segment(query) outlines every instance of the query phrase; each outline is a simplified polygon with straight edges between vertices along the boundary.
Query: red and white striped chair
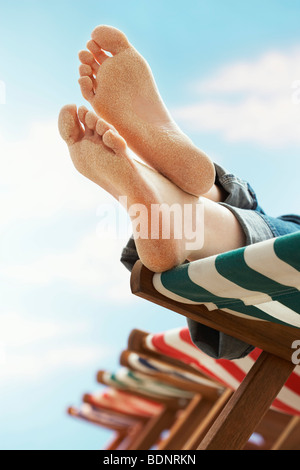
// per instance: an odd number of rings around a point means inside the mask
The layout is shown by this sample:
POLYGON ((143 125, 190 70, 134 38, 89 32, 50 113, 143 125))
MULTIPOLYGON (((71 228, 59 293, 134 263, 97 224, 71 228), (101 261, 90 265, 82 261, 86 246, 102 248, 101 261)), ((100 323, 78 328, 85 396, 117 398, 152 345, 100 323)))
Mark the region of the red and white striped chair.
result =
POLYGON ((98 409, 87 403, 83 403, 78 407, 70 406, 67 411, 70 416, 81 421, 89 423, 111 431, 114 433, 114 437, 111 443, 107 445, 106 450, 126 450, 131 443, 135 436, 135 434, 140 432, 144 425, 144 421, 134 418, 129 415, 105 409, 98 409))
MULTIPOLYGON (((84 404, 78 409, 73 407, 68 410, 71 415, 103 426, 103 413, 112 413, 115 425, 116 417, 123 422, 124 418, 135 420, 135 430, 137 422, 142 422, 143 426, 133 437, 131 431, 131 441, 128 445, 128 435, 126 440, 128 450, 146 450, 158 443, 163 432, 169 429, 176 420, 179 413, 185 409, 194 396, 194 392, 187 389, 185 390, 152 378, 145 374, 135 372, 123 367, 114 372, 103 370, 97 372, 97 381, 106 386, 104 391, 92 394, 85 394, 83 398, 84 404)), ((133 429, 133 425, 131 421, 128 427, 129 431, 133 429)))
POLYGON ((135 443, 141 433, 151 420, 155 419, 160 416, 163 410, 163 405, 153 400, 147 398, 143 398, 130 393, 107 387, 105 389, 92 394, 85 394, 83 397, 83 402, 78 408, 69 406, 68 411, 69 415, 78 419, 97 425, 115 432, 115 436, 112 442, 107 446, 106 450, 128 450, 132 447, 135 447, 135 443))
MULTIPOLYGON (((254 350, 248 357, 234 361, 212 359, 196 347, 192 342, 188 327, 174 329, 161 333, 151 334, 138 330, 132 330, 128 340, 128 349, 121 354, 121 364, 131 368, 164 380, 175 381, 180 387, 179 377, 182 386, 192 389, 199 394, 212 399, 210 407, 207 411, 213 420, 226 403, 222 397, 221 392, 225 396, 228 389, 233 391, 237 389, 259 355, 260 350, 254 350), (219 400, 212 392, 214 386, 219 393, 219 400), (213 407, 216 413, 211 412, 213 407)), ((285 436, 286 444, 298 449, 300 445, 300 434, 298 440, 296 430, 300 431, 299 407, 300 403, 299 388, 299 368, 296 368, 281 391, 262 423, 248 441, 244 449, 257 450, 266 450, 280 446, 283 447, 282 436, 285 436), (294 407, 290 407, 293 402, 294 407)), ((181 431, 177 428, 177 433, 183 449, 195 450, 208 426, 201 428, 200 416, 199 417, 199 424, 194 435, 183 440, 181 431)), ((179 442, 175 435, 173 439, 165 443, 167 446, 179 442)), ((193 433, 193 426, 185 422, 185 429, 190 429, 193 433)))
POLYGON ((152 400, 136 396, 132 394, 121 391, 114 388, 107 388, 103 391, 99 391, 91 394, 85 394, 83 398, 84 402, 89 404, 96 409, 104 409, 138 418, 144 418, 148 419, 158 415, 162 410, 162 404, 152 400))
MULTIPOLYGON (((184 448, 189 439, 199 427, 199 423, 206 418, 208 414, 217 414, 222 408, 233 392, 226 388, 221 384, 207 377, 195 370, 187 370, 187 367, 178 361, 174 364, 174 358, 171 362, 166 360, 166 356, 158 358, 153 357, 137 348, 137 350, 126 349, 121 353, 120 360, 121 365, 129 369, 135 373, 141 373, 148 376, 151 381, 159 381, 183 390, 193 394, 185 409, 180 412, 173 424, 158 445, 158 450, 179 450, 184 448)), ((130 347, 131 334, 128 342, 130 347)))
MULTIPOLYGON (((165 356, 177 359, 184 363, 189 365, 198 370, 206 376, 231 389, 236 390, 244 379, 262 352, 260 349, 256 348, 245 358, 235 360, 215 359, 210 357, 197 348, 192 342, 189 329, 185 327, 170 330, 160 333, 147 335, 145 339, 145 345, 149 350, 164 354, 165 356)), ((271 408, 291 415, 300 416, 300 366, 296 366, 290 376, 272 404, 271 408)))

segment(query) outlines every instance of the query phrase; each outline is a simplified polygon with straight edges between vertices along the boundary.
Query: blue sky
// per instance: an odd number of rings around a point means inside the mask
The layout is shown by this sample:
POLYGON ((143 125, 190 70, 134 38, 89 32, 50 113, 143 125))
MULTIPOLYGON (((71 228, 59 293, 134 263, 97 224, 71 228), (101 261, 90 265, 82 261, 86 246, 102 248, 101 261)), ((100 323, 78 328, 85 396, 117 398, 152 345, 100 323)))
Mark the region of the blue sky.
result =
POLYGON ((258 194, 261 204, 272 215, 299 211, 299 192, 300 96, 297 92, 300 79, 300 63, 299 2, 272 0, 246 2, 213 0, 207 1, 101 1, 53 0, 49 2, 23 0, 1 1, 0 34, 0 152, 1 164, 0 187, 2 203, 0 258, 1 294, 0 329, 0 449, 100 449, 110 440, 111 433, 71 420, 65 413, 66 406, 79 404, 82 393, 99 389, 94 378, 98 369, 117 367, 119 354, 125 346, 131 328, 157 331, 184 325, 183 318, 135 298, 129 294, 129 275, 119 262, 120 251, 126 240, 112 237, 101 224, 101 206, 114 203, 107 195, 75 172, 64 145, 57 134, 57 118, 60 108, 67 103, 85 104, 77 85, 78 51, 84 47, 94 27, 100 24, 109 24, 123 30, 134 45, 147 59, 152 69, 163 99, 184 131, 217 162, 250 181, 258 194))

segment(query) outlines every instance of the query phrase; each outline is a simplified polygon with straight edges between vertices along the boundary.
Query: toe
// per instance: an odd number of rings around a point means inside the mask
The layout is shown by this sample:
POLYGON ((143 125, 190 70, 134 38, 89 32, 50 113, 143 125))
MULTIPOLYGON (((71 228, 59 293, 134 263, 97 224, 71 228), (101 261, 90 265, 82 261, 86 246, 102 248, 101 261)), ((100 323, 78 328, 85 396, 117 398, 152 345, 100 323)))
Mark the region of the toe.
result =
POLYGON ((83 96, 87 101, 92 102, 94 98, 94 86, 93 81, 90 77, 86 76, 79 78, 79 80, 78 80, 81 90, 81 92, 83 96))
POLYGON ((102 25, 95 28, 91 36, 95 43, 102 49, 106 51, 110 52, 114 55, 128 48, 130 44, 129 43, 126 37, 122 32, 115 28, 106 25, 102 25))
POLYGON ((99 64, 103 64, 104 61, 110 57, 92 40, 91 40, 87 43, 87 47, 94 57, 99 64))
POLYGON ((88 51, 84 50, 82 51, 80 51, 78 55, 79 57, 79 59, 83 65, 87 65, 91 68, 93 73, 96 75, 99 69, 99 65, 96 61, 92 53, 88 51))
POLYGON ((79 67, 79 72, 81 77, 83 77, 87 76, 91 78, 93 77, 93 71, 91 66, 90 65, 82 64, 79 67))
POLYGON ((88 119, 87 117, 90 112, 85 106, 81 106, 78 110, 78 114, 79 118, 85 129, 85 136, 89 136, 93 135, 94 128, 90 125, 90 120, 88 123, 88 119))
POLYGON ((93 88, 93 92, 95 93, 96 88, 97 84, 96 83, 96 79, 93 73, 92 67, 88 65, 84 64, 81 64, 79 68, 79 74, 81 78, 87 77, 91 80, 93 88))
POLYGON ((115 131, 111 129, 110 128, 103 136, 103 143, 117 154, 125 152, 127 147, 125 140, 115 131))
POLYGON ((85 122, 87 127, 92 130, 94 131, 96 129, 96 125, 98 120, 97 116, 91 111, 88 111, 85 117, 85 122))
POLYGON ((86 124, 86 116, 89 111, 88 110, 85 106, 80 106, 78 110, 78 116, 81 122, 85 127, 86 124))
POLYGON ((89 51, 83 50, 79 52, 78 56, 80 61, 84 64, 86 64, 92 66, 95 61, 94 57, 89 51))
POLYGON ((101 136, 102 136, 109 130, 115 130, 115 128, 111 125, 107 123, 107 122, 100 118, 98 118, 96 125, 96 132, 101 136))
POLYGON ((65 105, 60 112, 58 122, 59 131, 61 136, 66 142, 68 145, 72 145, 77 142, 83 137, 84 133, 83 129, 79 121, 77 113, 77 109, 76 105, 65 105))

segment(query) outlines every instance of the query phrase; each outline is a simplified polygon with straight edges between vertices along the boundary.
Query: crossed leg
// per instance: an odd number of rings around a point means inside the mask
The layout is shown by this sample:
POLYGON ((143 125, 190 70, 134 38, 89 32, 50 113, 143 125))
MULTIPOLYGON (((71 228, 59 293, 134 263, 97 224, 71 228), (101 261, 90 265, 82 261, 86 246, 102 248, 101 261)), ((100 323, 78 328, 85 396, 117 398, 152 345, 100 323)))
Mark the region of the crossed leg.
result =
POLYGON ((182 263, 187 259, 194 260, 237 248, 245 244, 244 234, 238 221, 227 208, 205 197, 199 198, 185 192, 160 173, 131 158, 125 141, 112 126, 82 106, 78 111, 75 105, 67 105, 61 110, 59 118, 59 128, 61 136, 67 143, 72 160, 78 171, 112 195, 117 200, 126 197, 126 207, 132 222, 137 251, 143 264, 153 271, 160 272, 170 269, 182 263), (185 207, 189 207, 189 218, 194 233, 202 232, 204 236, 196 239, 191 249, 189 234, 182 230, 183 224, 182 217, 185 213, 185 207), (164 216, 164 211, 175 205, 182 211, 174 212, 172 223, 168 226, 170 218, 164 216), (199 204, 203 205, 203 217, 197 218, 199 204), (153 208, 160 208, 159 216, 153 219, 153 208), (135 222, 139 211, 139 229, 135 222), (163 236, 166 230, 169 236, 163 236))

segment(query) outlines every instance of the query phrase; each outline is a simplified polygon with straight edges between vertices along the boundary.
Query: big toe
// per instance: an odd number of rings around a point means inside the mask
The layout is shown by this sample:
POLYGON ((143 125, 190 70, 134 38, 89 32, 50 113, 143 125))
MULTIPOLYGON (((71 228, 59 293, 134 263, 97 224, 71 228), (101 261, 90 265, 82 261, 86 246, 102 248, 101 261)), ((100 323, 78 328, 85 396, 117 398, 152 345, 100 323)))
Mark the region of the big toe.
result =
POLYGON ((130 46, 130 45, 124 33, 113 27, 105 25, 97 26, 92 33, 91 37, 101 49, 110 52, 114 55, 124 50, 130 46))
POLYGON ((58 124, 59 131, 61 136, 65 141, 68 145, 72 145, 80 140, 84 132, 78 118, 77 109, 76 105, 65 105, 61 110, 59 115, 58 124))

